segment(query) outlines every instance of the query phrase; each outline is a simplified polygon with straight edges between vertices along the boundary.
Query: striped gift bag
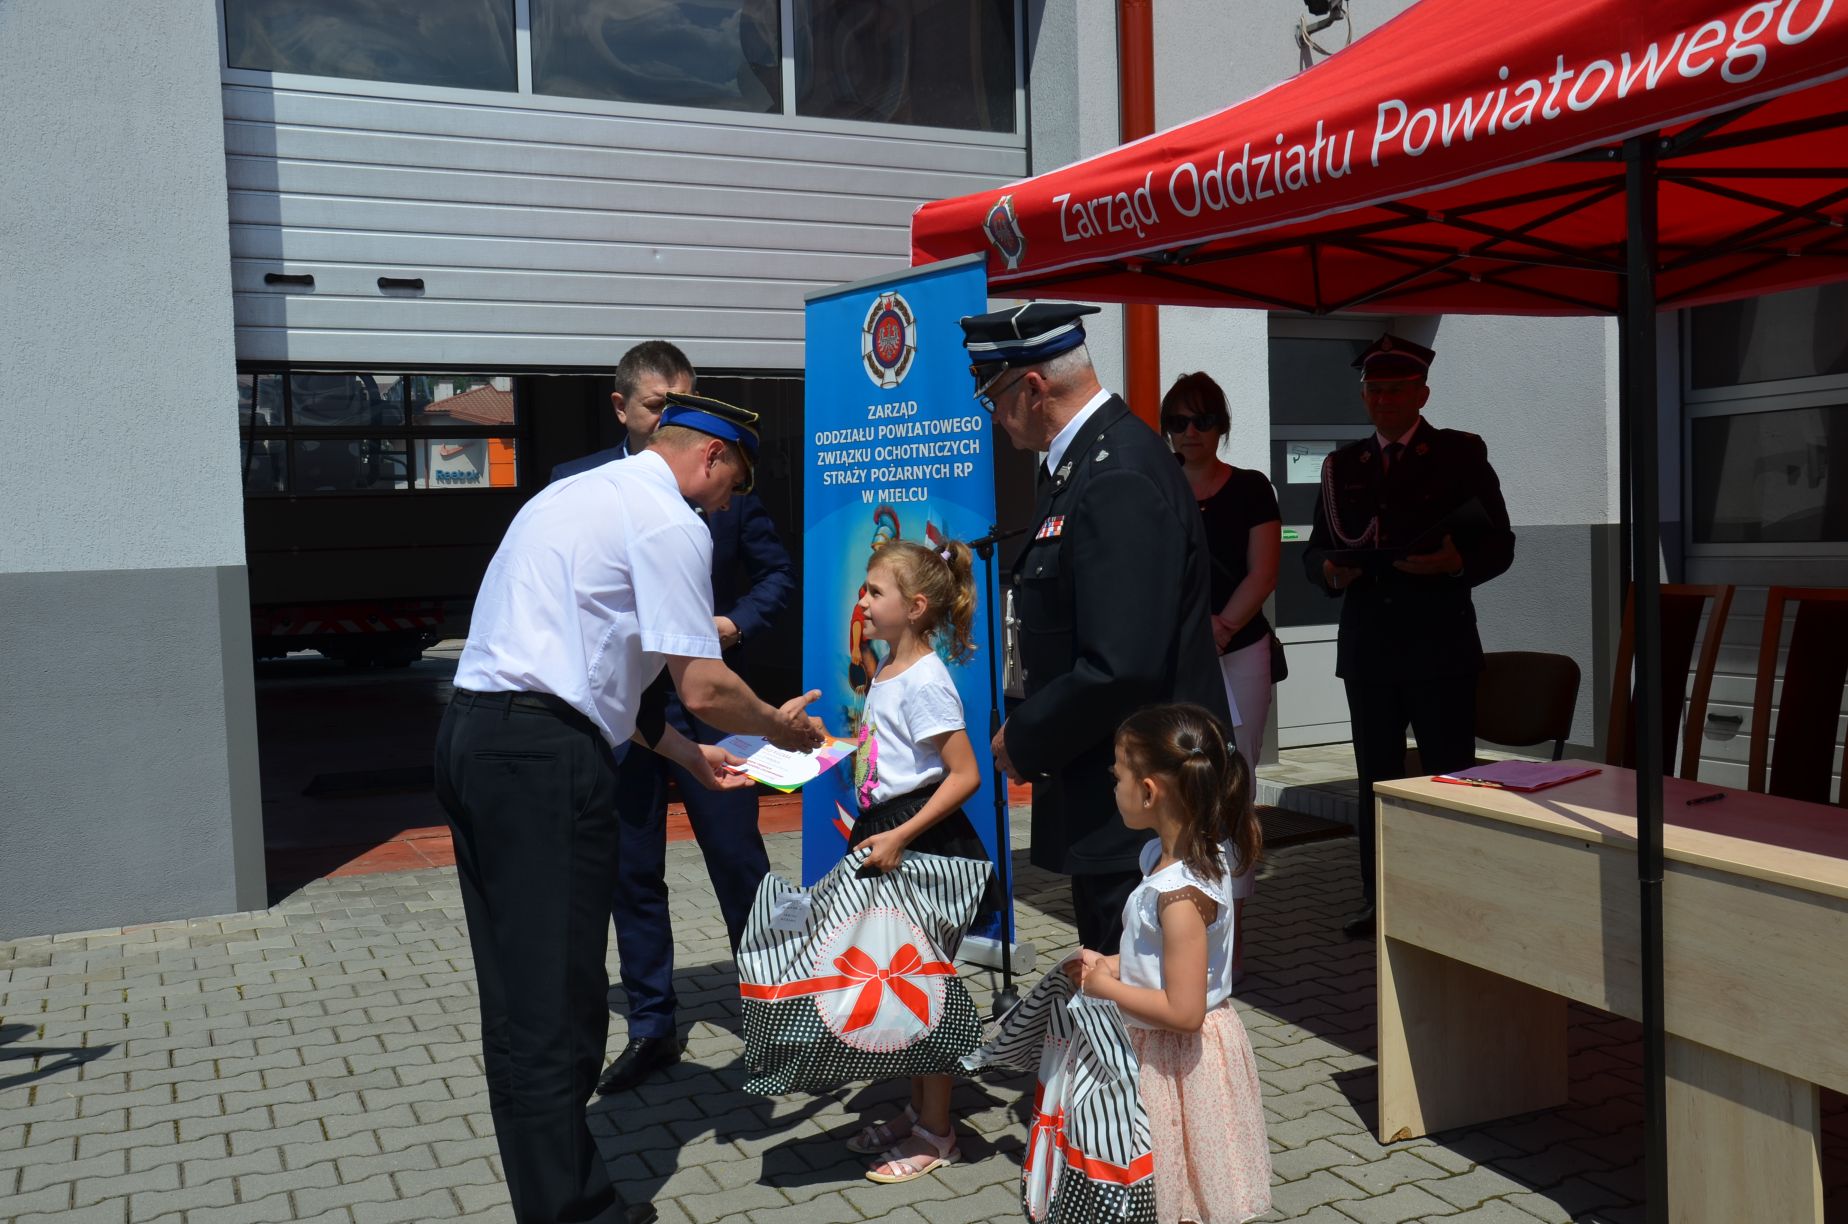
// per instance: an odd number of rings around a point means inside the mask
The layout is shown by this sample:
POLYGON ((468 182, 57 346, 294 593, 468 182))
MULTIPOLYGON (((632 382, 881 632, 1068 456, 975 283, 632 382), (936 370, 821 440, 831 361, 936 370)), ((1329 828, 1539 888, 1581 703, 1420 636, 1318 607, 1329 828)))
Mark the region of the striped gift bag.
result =
POLYGON ((1061 963, 1001 1019, 998 1034, 962 1062, 967 1071, 996 1066, 1037 1073, 1038 1081, 1023 1170, 1022 1202, 1027 1220, 1040 1224, 1154 1224, 1156 1216, 1150 1127, 1137 1092, 1137 1060, 1116 1004, 1079 995, 1061 963))
POLYGON ((828 1090, 850 1082, 956 1071, 961 1058, 979 1044, 981 1024, 973 1002, 951 962, 986 890, 990 864, 974 860, 907 852, 896 872, 860 876, 868 851, 856 849, 809 890, 798 889, 772 874, 761 883, 738 953, 747 1067, 756 1074, 745 1089, 762 1094, 828 1090))

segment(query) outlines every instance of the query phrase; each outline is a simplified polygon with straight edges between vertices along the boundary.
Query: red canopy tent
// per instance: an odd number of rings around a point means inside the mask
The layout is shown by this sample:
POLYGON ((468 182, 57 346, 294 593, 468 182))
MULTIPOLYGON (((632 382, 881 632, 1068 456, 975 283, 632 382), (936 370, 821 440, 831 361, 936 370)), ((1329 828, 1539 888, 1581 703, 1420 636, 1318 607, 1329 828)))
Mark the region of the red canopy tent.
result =
POLYGON ((1516 11, 1490 0, 1424 0, 1346 50, 1241 104, 1061 169, 997 189, 922 206, 913 219, 914 264, 985 251, 996 296, 1233 306, 1307 313, 1617 314, 1622 317, 1626 560, 1636 592, 1637 791, 1649 1219, 1668 1219, 1662 953, 1662 798, 1655 312, 1848 278, 1848 0, 1553 0, 1516 11))
POLYGON ((1787 288, 1848 275, 1848 206, 1848 5, 1829 0, 1551 0, 1518 13, 1490 0, 1425 0, 1332 58, 1236 106, 1029 180, 919 207, 912 223, 914 264, 986 250, 996 295, 1248 307, 1306 312, 1575 314, 1616 312, 1621 305, 1626 228, 1621 140, 1641 133, 1660 134, 1658 305, 1673 308, 1787 288))

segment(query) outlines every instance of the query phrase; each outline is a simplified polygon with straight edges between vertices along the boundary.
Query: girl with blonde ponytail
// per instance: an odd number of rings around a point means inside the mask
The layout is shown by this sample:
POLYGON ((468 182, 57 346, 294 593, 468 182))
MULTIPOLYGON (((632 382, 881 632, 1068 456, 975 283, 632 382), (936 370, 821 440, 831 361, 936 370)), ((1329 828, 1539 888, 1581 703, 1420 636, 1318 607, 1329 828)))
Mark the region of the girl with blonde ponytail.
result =
MULTIPOLYGON (((867 639, 887 642, 888 654, 868 684, 856 736, 854 787, 860 810, 847 849, 868 848, 867 867, 886 872, 898 866, 907 850, 988 861, 988 854, 962 806, 979 789, 980 770, 968 736, 960 697, 943 658, 963 662, 973 655, 974 584, 970 549, 958 540, 933 545, 896 539, 879 546, 869 561, 859 609, 867 639)), ((866 1126, 847 1142, 851 1151, 876 1157, 865 1175, 874 1182, 897 1183, 923 1176, 960 1159, 950 1113, 951 1079, 946 1075, 913 1077, 911 1103, 898 1118, 866 1126)), ((1000 891, 991 874, 989 890, 978 914, 999 912, 1000 891)))

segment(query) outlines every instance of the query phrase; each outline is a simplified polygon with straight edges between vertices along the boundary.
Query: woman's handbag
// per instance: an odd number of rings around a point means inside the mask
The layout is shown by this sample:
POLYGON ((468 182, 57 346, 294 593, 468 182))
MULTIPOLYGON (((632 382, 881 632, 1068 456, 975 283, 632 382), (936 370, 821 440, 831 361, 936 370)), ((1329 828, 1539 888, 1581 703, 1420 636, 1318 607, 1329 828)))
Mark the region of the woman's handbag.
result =
POLYGON ((755 1076, 744 1089, 763 1094, 829 1090, 850 1082, 952 1072, 980 1040, 981 1021, 951 959, 976 911, 992 869, 988 862, 908 852, 894 872, 860 875, 869 852, 863 848, 849 854, 809 890, 798 889, 772 874, 761 883, 738 952, 746 1063, 755 1076))
POLYGON ((996 1037, 962 1061, 968 1071, 992 1066, 1037 1072, 1038 1081, 1023 1168, 1022 1201, 1027 1220, 1037 1224, 1155 1224, 1152 1134, 1137 1091, 1138 1063, 1117 1005, 1078 994, 1061 963, 1002 1018, 996 1037))
POLYGON ((1284 647, 1274 631, 1269 637, 1270 653, 1270 680, 1273 685, 1280 683, 1288 677, 1289 672, 1284 647))

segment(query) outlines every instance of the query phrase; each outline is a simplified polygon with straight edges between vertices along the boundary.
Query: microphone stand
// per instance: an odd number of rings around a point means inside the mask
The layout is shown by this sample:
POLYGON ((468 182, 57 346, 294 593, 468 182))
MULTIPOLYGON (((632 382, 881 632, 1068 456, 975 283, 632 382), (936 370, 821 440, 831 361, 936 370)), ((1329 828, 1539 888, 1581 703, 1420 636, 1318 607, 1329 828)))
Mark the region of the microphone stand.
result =
MULTIPOLYGON (((994 798, 996 848, 1007 875, 1000 944, 1003 982, 993 1001, 992 1014, 997 1020, 1020 1000, 1013 981, 1012 960, 1013 935, 1011 884, 1011 851, 1003 771, 991 758, 991 787, 994 798)), ((1005 646, 997 630, 995 592, 996 546, 998 542, 1023 534, 1029 529, 1024 527, 1004 532, 991 523, 989 534, 969 542, 969 546, 984 561, 985 603, 992 656, 987 667, 990 697, 989 726, 991 743, 1002 727, 999 670, 1005 667, 1005 646)))

